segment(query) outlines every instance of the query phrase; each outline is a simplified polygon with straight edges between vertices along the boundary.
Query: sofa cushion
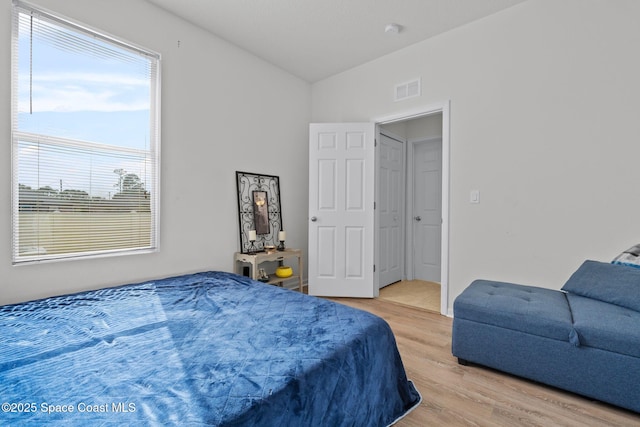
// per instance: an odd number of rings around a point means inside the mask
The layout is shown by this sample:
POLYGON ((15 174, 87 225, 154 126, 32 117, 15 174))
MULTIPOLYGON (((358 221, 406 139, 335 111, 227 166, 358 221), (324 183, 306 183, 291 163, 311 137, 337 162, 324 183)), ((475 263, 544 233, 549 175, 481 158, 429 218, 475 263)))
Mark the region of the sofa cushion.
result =
POLYGON ((640 312, 593 299, 570 294, 566 295, 572 311, 574 322, 574 327, 578 334, 582 345, 636 357, 640 357, 640 312))
POLYGON ((632 267, 594 261, 585 261, 569 279, 562 288, 564 291, 581 296, 606 302, 635 310, 640 311, 640 269, 632 267))
POLYGON ((510 283, 481 280, 477 280, 472 283, 454 301, 454 317, 464 319, 563 341, 569 341, 575 345, 579 345, 572 327, 571 313, 564 293, 556 290, 514 284, 510 283))

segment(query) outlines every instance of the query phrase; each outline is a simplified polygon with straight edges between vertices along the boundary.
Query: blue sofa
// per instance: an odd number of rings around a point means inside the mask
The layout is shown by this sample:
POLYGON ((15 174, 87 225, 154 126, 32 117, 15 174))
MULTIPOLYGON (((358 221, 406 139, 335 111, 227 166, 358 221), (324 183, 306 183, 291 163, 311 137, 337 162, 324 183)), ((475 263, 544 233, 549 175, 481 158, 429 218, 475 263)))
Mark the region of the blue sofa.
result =
POLYGON ((635 411, 640 413, 640 268, 586 260, 570 278, 561 291, 494 281, 476 280, 454 300, 454 315, 452 337, 452 351, 462 365, 470 362, 503 371, 635 411))

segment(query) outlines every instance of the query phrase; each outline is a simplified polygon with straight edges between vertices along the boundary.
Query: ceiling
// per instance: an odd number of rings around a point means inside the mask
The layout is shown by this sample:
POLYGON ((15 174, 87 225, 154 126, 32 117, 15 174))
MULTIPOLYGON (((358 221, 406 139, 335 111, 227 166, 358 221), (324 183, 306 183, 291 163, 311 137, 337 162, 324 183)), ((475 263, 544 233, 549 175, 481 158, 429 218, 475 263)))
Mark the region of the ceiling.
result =
POLYGON ((527 0, 146 0, 194 24, 309 82, 320 80, 473 21, 480 19, 527 0), (385 33, 385 26, 393 22, 401 26, 399 33, 385 33))

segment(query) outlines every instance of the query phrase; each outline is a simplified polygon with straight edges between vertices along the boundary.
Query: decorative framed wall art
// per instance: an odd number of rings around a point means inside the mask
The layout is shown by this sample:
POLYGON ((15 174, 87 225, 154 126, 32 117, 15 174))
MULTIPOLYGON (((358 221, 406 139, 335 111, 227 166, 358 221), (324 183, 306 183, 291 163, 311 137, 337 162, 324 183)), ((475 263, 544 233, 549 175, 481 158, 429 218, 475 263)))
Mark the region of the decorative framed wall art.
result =
POLYGON ((281 210, 279 177, 277 176, 236 171, 236 179, 238 198, 240 252, 245 253, 264 250, 266 246, 275 246, 279 243, 278 238, 279 233, 283 228, 281 210), (253 242, 249 239, 255 235, 256 240, 253 242))

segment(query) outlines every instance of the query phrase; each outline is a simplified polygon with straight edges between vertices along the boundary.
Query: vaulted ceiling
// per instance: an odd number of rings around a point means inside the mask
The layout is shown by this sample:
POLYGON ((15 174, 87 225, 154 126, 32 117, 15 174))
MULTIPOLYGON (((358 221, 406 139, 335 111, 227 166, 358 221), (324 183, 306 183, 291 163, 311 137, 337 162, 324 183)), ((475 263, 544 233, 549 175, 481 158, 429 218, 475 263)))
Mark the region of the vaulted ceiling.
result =
POLYGON ((146 0, 198 26, 309 82, 317 81, 476 20, 483 18, 527 0, 146 0), (400 25, 399 32, 385 31, 386 26, 393 23, 400 25))

